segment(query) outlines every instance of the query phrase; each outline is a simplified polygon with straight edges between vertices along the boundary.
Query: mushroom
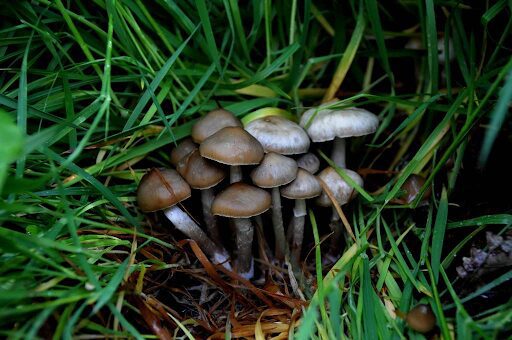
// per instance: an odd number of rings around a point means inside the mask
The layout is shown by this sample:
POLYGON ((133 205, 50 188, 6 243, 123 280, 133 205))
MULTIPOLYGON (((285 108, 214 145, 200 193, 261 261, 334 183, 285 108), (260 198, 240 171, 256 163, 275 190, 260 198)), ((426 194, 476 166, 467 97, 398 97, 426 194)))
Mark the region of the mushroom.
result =
POLYGON ((331 158, 336 165, 342 168, 346 168, 345 151, 345 142, 344 138, 360 136, 372 133, 376 131, 379 122, 377 116, 366 110, 358 108, 349 108, 341 110, 334 110, 320 107, 307 110, 300 119, 300 125, 306 129, 313 142, 321 142, 334 140, 334 144, 331 155, 331 158))
POLYGON ((186 156, 190 153, 198 148, 198 144, 197 146, 190 138, 187 138, 182 141, 171 151, 170 162, 173 166, 177 166, 180 160, 186 156))
POLYGON ((303 155, 298 159, 297 158, 297 163, 298 167, 303 169, 307 171, 312 174, 316 173, 319 170, 320 162, 317 156, 312 153, 307 153, 303 155))
POLYGON ((260 143, 251 135, 246 131, 240 127, 224 127, 203 141, 199 148, 201 156, 208 159, 231 166, 230 179, 230 183, 241 182, 242 176, 240 165, 250 165, 259 164, 264 155, 264 150, 260 143))
MULTIPOLYGON (((320 161, 317 156, 312 153, 306 153, 297 159, 297 163, 298 167, 303 169, 307 171, 311 174, 316 173, 319 169, 320 165, 320 161)), ((287 230, 286 236, 288 244, 293 244, 294 235, 296 234, 296 229, 295 225, 297 222, 295 216, 291 220, 287 230)), ((300 254, 300 249, 299 252, 300 254)))
POLYGON ((261 189, 238 181, 227 188, 217 195, 212 205, 212 214, 233 218, 236 229, 236 267, 239 274, 246 279, 252 278, 254 274, 254 267, 252 255, 252 246, 254 230, 249 218, 258 215, 268 210, 271 203, 271 198, 267 191, 261 189))
POLYGON ((284 260, 284 255, 288 253, 288 249, 285 237, 281 208, 281 202, 279 188, 280 186, 288 184, 296 178, 298 169, 297 163, 291 158, 273 152, 269 152, 264 157, 260 165, 253 170, 250 175, 253 183, 262 188, 272 188, 272 218, 275 236, 275 255, 278 260, 284 260))
MULTIPOLYGON (((411 174, 404 183, 401 188, 402 190, 402 195, 398 198, 392 200, 393 203, 402 204, 410 204, 415 201, 417 197, 425 183, 425 179, 423 176, 416 174, 411 174)), ((421 204, 426 204, 431 195, 431 188, 429 187, 425 192, 422 198, 421 204)))
MULTIPOLYGON (((446 57, 445 38, 441 36, 438 40, 437 48, 438 54, 438 63, 442 65, 446 64, 446 57)), ((425 49, 422 42, 420 38, 414 37, 408 41, 404 47, 411 50, 423 50, 425 49)), ((455 59, 455 53, 453 44, 451 38, 448 42, 448 52, 449 56, 448 61, 451 62, 455 59)))
POLYGON ((297 264, 299 263, 304 231, 306 211, 306 199, 316 197, 320 195, 322 191, 321 185, 316 177, 307 171, 299 167, 297 174, 297 177, 289 184, 281 188, 280 192, 283 197, 295 200, 295 206, 293 211, 294 215, 288 229, 289 235, 291 235, 291 259, 292 263, 297 264))
POLYGON ((413 308, 404 316, 402 312, 396 313, 403 318, 404 318, 409 327, 414 330, 421 333, 427 333, 431 331, 435 327, 436 323, 436 318, 430 306, 426 304, 418 304, 413 308))
POLYGON ((206 139, 218 131, 225 127, 242 127, 242 124, 239 119, 235 117, 233 113, 224 109, 217 109, 212 111, 211 111, 196 122, 192 128, 191 136, 193 140, 197 143, 202 143, 206 139))
POLYGON ((210 256, 214 263, 220 263, 227 269, 232 270, 229 261, 229 255, 226 250, 214 243, 204 232, 177 204, 191 196, 191 190, 189 186, 175 170, 162 168, 163 169, 153 169, 142 177, 137 190, 137 202, 140 209, 144 212, 151 212, 163 210, 165 215, 173 224, 176 228, 196 242, 203 251, 210 256))
MULTIPOLYGON (((330 189, 336 201, 340 206, 346 204, 354 197, 357 192, 337 173, 335 169, 331 167, 327 167, 318 174, 317 178, 324 182, 325 186, 330 189)), ((339 216, 333 205, 332 210, 332 214, 330 226, 334 234, 331 240, 331 251, 339 249, 339 243, 341 236, 341 229, 337 222, 339 220, 339 216)), ((324 190, 321 195, 316 199, 316 203, 321 206, 327 207, 332 206, 332 202, 324 190)), ((348 169, 344 169, 347 175, 356 183, 361 186, 363 185, 363 179, 355 172, 348 169)))
POLYGON ((209 235, 216 243, 220 244, 220 237, 215 218, 211 212, 211 207, 214 197, 213 187, 222 181, 226 175, 225 171, 214 163, 202 157, 197 149, 190 153, 178 163, 176 169, 178 172, 187 182, 193 189, 199 189, 201 192, 201 198, 203 215, 209 235))
POLYGON ((310 144, 310 140, 306 132, 297 124, 280 116, 268 116, 251 121, 245 128, 245 129, 261 143, 266 153, 267 152, 273 152, 285 155, 289 155, 305 153, 308 151, 310 144))

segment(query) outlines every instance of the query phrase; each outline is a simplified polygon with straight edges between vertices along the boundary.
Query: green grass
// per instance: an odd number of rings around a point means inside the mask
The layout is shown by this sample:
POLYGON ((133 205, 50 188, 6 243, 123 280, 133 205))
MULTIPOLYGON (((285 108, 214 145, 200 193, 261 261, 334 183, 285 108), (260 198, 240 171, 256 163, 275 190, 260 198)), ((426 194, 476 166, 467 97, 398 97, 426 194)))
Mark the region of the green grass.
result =
MULTIPOLYGON (((480 244, 485 230, 506 234, 512 225, 510 198, 477 197, 485 208, 466 210, 480 206, 463 200, 472 180, 485 180, 468 174, 472 167, 480 167, 482 176, 493 177, 496 158, 507 157, 511 142, 510 105, 512 96, 511 19, 512 4, 507 0, 472 2, 442 1, 397 1, 392 7, 375 0, 342 2, 302 1, 169 0, 147 1, 134 0, 60 1, 35 0, 4 3, 0 17, 0 336, 16 339, 91 336, 155 338, 159 328, 148 321, 153 316, 176 338, 204 337, 216 332, 228 338, 241 332, 235 314, 247 324, 279 314, 247 292, 251 303, 232 304, 238 285, 225 292, 208 279, 186 245, 187 257, 155 216, 145 216, 136 208, 134 192, 141 175, 151 166, 166 166, 174 143, 190 134, 191 126, 202 114, 221 105, 246 121, 273 112, 296 120, 305 109, 336 97, 336 107, 361 106, 377 113, 382 124, 374 135, 349 141, 351 168, 386 170, 387 174, 368 174, 356 200, 343 208, 357 239, 348 239, 341 258, 330 270, 322 265, 324 249, 319 246, 328 229, 315 207, 309 212, 309 241, 313 246, 304 275, 298 275, 296 288, 285 278, 279 284, 293 301, 300 300, 299 290, 310 305, 277 303, 274 307, 302 314, 294 335, 301 339, 355 339, 424 338, 391 313, 392 308, 405 312, 418 303, 430 304, 438 319, 436 332, 446 338, 499 338, 512 332, 512 303, 503 298, 475 309, 474 301, 511 283, 510 270, 468 285, 454 271, 473 243, 480 244), (422 174, 427 179, 418 198, 407 207, 393 204, 410 174, 422 174), (204 283, 225 298, 215 306, 201 306, 198 295, 184 290, 204 283), (453 44, 452 54, 438 61, 437 45, 442 36, 453 44), (424 48, 415 51, 404 46, 413 37, 423 42, 424 48), (430 187, 434 192, 424 207, 420 198, 430 187), (175 301, 195 300, 195 308, 175 301)), ((330 161, 325 146, 319 152, 325 165, 330 161)), ((510 179, 505 179, 502 188, 510 188, 510 179)))

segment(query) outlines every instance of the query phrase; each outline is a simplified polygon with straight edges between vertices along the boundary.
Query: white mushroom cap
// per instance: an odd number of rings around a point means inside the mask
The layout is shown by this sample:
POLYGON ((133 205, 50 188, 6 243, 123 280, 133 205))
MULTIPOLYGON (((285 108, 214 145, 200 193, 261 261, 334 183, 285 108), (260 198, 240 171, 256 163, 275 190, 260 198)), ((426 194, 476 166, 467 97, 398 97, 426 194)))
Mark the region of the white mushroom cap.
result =
POLYGON ((319 169, 320 165, 320 161, 317 156, 316 156, 312 153, 306 153, 298 159, 297 158, 297 163, 298 167, 303 169, 307 171, 312 174, 316 173, 319 169))
MULTIPOLYGON (((337 173, 335 169, 331 167, 327 167, 318 174, 318 178, 323 181, 333 194, 338 204, 343 205, 349 202, 350 200, 357 192, 337 173)), ((328 195, 323 191, 320 197, 315 201, 318 205, 327 207, 333 205, 328 195)), ((352 180, 360 186, 363 186, 363 179, 354 171, 347 169, 343 169, 352 180)))
POLYGON ((300 125, 306 129, 313 142, 321 142, 333 140, 337 137, 342 138, 361 136, 375 132, 379 122, 377 116, 366 110, 358 108, 350 108, 339 110, 313 108, 305 112, 301 118, 300 125), (309 122, 310 125, 306 127, 309 122))
POLYGON ((304 129, 297 124, 280 116, 268 116, 251 121, 245 128, 245 129, 261 143, 266 153, 267 152, 274 152, 286 155, 298 154, 307 152, 310 145, 310 140, 304 129))

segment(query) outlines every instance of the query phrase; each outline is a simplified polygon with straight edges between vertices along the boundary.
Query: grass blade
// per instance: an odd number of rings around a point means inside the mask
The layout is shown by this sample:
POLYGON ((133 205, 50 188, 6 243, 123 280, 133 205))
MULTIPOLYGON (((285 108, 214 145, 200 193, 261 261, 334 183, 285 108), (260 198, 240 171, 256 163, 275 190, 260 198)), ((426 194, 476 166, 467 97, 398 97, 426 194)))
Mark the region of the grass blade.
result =
POLYGON ((431 94, 437 93, 438 89, 438 77, 439 72, 438 57, 438 46, 437 33, 435 13, 434 4, 434 0, 425 0, 426 8, 426 37, 427 45, 428 61, 430 81, 430 87, 429 89, 431 94))
POLYGON ((491 121, 485 136, 479 158, 479 164, 481 168, 486 164, 492 148, 498 134, 502 126, 509 111, 509 106, 512 101, 512 71, 510 71, 500 92, 500 95, 497 103, 491 115, 491 121))
POLYGON ((447 222, 448 212, 448 201, 446 188, 443 188, 441 199, 439 203, 439 208, 436 217, 434 226, 432 239, 431 262, 432 270, 434 278, 435 283, 437 284, 439 277, 439 273, 444 240, 447 222))
POLYGON ((126 130, 132 127, 135 123, 139 116, 151 97, 150 91, 154 93, 162 81, 176 61, 191 39, 199 27, 198 25, 188 37, 172 55, 168 58, 166 62, 155 76, 148 89, 144 93, 130 116, 127 120, 124 126, 123 130, 126 130))
POLYGON ((104 305, 108 303, 114 294, 123 279, 126 270, 128 265, 129 259, 127 258, 119 265, 107 286, 98 292, 97 301, 91 313, 94 314, 98 312, 104 305))
POLYGON ((332 100, 343 82, 352 63, 358 50, 360 44, 363 36, 366 22, 363 11, 360 11, 357 20, 356 26, 350 40, 337 68, 330 84, 324 96, 322 101, 325 102, 332 100))

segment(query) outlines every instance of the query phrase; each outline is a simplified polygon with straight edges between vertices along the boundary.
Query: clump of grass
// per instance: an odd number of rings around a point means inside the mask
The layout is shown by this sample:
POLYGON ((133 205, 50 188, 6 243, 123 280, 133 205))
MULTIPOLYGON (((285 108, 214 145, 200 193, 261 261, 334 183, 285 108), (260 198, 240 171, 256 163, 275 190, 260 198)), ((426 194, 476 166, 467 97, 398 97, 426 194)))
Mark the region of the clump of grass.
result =
POLYGON ((512 223, 508 194, 498 198, 475 182, 501 183, 497 190, 510 189, 510 183, 498 178, 500 162, 494 161, 510 144, 510 122, 506 120, 512 94, 512 61, 510 57, 510 3, 504 0, 469 4, 449 1, 399 2, 390 8, 374 0, 344 3, 250 1, 242 5, 235 1, 120 1, 70 2, 40 0, 12 2, 2 7, 0 34, 0 258, 0 335, 12 338, 97 336, 110 337, 203 337, 214 333, 225 338, 294 333, 297 338, 418 338, 392 310, 406 311, 419 302, 431 304, 438 320, 435 331, 445 338, 498 337, 511 332, 509 296, 501 290, 512 277, 510 270, 470 280, 458 279, 455 269, 471 244, 479 242, 485 229, 508 234, 512 223), (248 282, 222 281, 196 247, 177 242, 155 216, 142 216, 133 203, 137 182, 148 167, 167 165, 172 144, 189 134, 192 124, 203 113, 220 105, 248 120, 257 109, 280 108, 298 117, 305 109, 337 96, 340 106, 363 106, 379 114, 381 125, 373 137, 353 141, 348 163, 365 175, 366 185, 355 202, 343 209, 355 235, 332 268, 324 268, 320 244, 327 227, 311 210, 309 228, 312 251, 299 277, 275 269, 263 289, 248 282), (401 187, 412 173, 427 178, 416 200, 408 206, 398 206, 391 201, 401 194, 401 187), (437 46, 442 36, 447 53, 440 61, 437 46), (420 39, 419 51, 404 47, 410 39, 420 39), (426 206, 421 206, 421 196, 430 188, 434 191, 426 206), (476 310, 484 294, 495 296, 476 310))

